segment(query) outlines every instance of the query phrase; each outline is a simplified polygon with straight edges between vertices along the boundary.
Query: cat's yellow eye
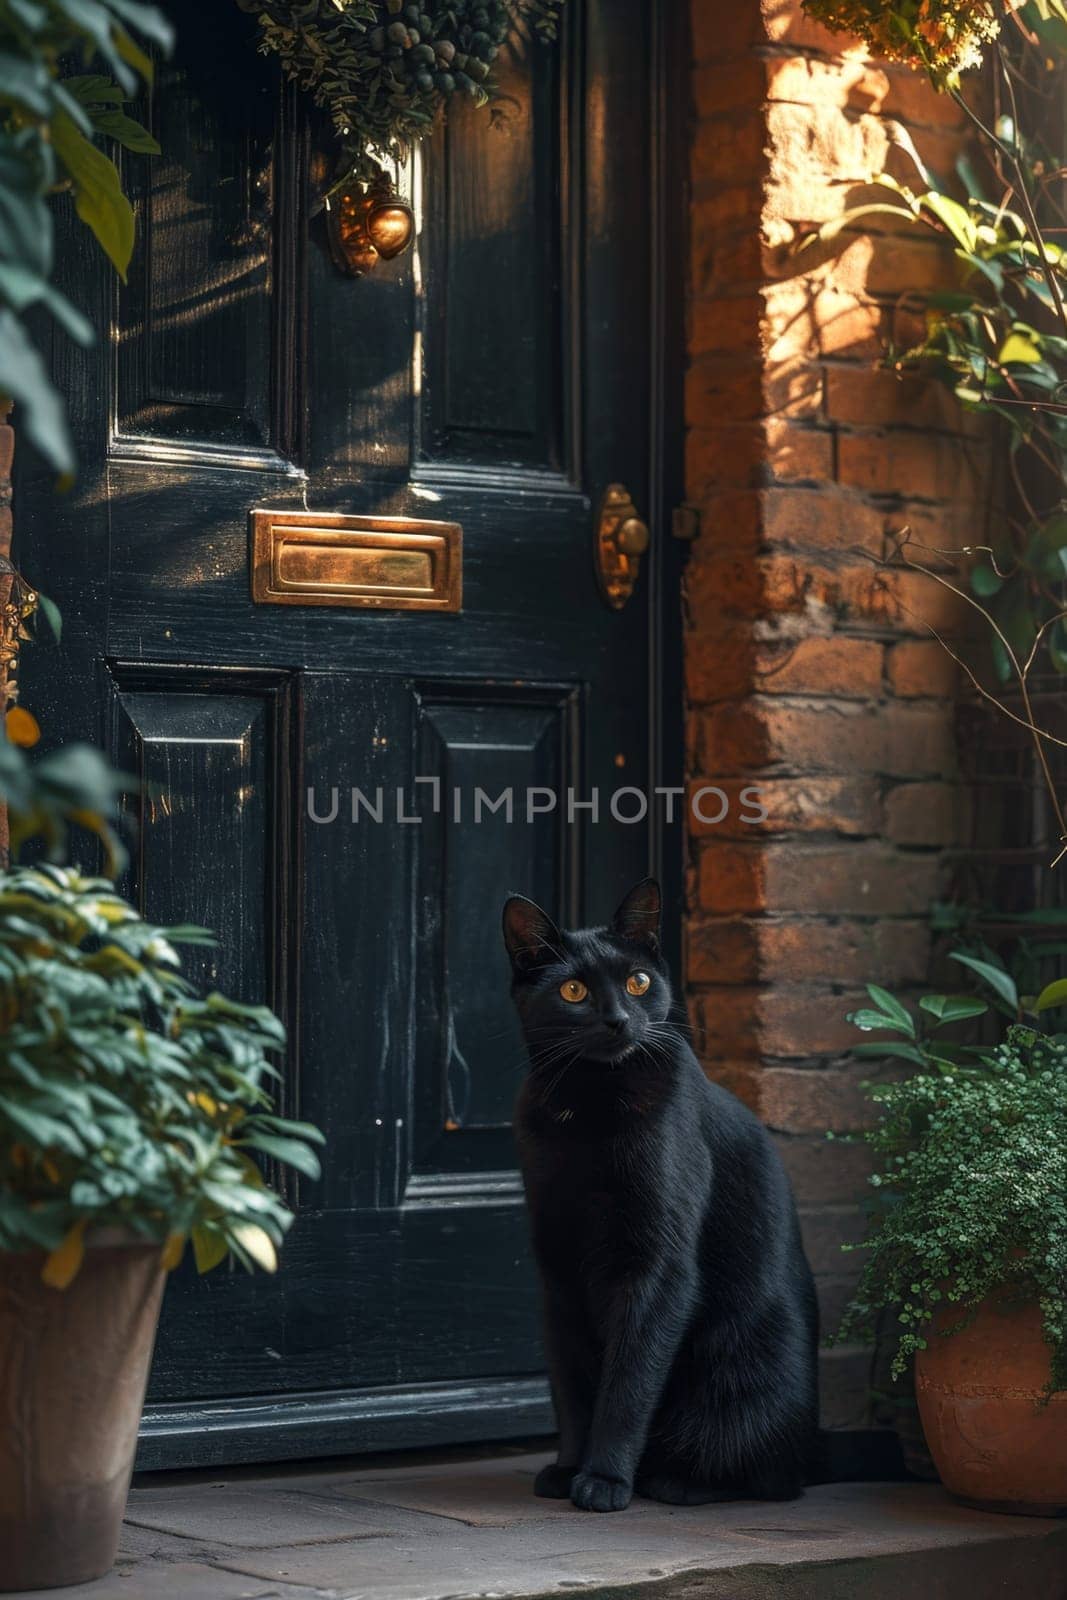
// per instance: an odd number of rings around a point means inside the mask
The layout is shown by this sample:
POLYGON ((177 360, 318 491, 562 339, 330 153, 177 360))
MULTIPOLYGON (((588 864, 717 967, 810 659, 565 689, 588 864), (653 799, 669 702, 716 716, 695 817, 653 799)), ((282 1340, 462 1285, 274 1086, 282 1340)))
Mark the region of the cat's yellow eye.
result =
POLYGON ((641 996, 647 992, 651 984, 651 979, 649 975, 641 970, 633 973, 627 978, 625 987, 628 993, 633 996, 641 996))
POLYGON ((563 999, 571 1003, 578 1003, 585 999, 588 994, 587 986, 579 980, 571 979, 564 982, 560 987, 560 993, 563 999))

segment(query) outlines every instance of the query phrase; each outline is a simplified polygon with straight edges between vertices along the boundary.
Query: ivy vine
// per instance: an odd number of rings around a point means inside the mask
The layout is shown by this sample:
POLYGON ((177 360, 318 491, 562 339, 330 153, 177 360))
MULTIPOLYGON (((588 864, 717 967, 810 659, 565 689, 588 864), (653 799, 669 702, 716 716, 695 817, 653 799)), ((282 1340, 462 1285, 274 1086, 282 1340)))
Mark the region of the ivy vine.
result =
POLYGON ((277 56, 284 72, 328 114, 339 143, 337 167, 327 192, 376 177, 384 160, 400 161, 409 146, 429 133, 442 106, 458 96, 481 106, 490 105, 497 93, 492 66, 502 46, 513 36, 554 39, 562 0, 425 0, 420 4, 394 0, 306 0, 299 4, 278 0, 236 0, 240 7, 256 16, 261 33, 260 50, 277 56))

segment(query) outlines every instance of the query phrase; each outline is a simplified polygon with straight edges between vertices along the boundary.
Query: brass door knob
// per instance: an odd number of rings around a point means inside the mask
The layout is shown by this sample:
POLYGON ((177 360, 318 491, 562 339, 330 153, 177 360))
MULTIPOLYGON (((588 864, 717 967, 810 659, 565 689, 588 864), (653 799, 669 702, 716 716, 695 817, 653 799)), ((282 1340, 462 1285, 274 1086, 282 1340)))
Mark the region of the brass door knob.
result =
POLYGON ((648 550, 650 535, 647 525, 638 517, 629 517, 619 526, 616 536, 616 542, 620 551, 629 556, 640 556, 648 550))
POLYGON ((641 559, 648 549, 650 541, 649 528, 638 512, 628 489, 623 484, 611 484, 604 492, 596 527, 595 558, 598 582, 605 600, 612 609, 621 610, 632 595, 640 570, 641 559))

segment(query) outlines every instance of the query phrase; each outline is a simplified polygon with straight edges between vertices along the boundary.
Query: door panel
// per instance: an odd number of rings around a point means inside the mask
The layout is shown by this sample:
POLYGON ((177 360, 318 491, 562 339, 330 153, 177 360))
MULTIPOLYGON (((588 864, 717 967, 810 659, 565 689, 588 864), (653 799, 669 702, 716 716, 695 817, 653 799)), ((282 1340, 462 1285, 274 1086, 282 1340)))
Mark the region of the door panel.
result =
POLYGON ((276 1007, 291 1032, 279 1094, 286 1113, 319 1123, 328 1136, 321 1182, 285 1179, 297 1216, 276 1280, 224 1268, 200 1280, 186 1262, 167 1287, 140 1464, 177 1465, 526 1433, 550 1427, 534 1283, 508 1119, 523 1063, 498 925, 507 890, 531 892, 566 920, 599 918, 655 858, 654 818, 623 825, 607 813, 611 789, 669 781, 652 759, 653 564, 622 613, 603 605, 592 568, 593 520, 605 485, 622 477, 655 529, 651 338, 653 59, 659 8, 634 1, 571 0, 559 49, 530 48, 503 64, 503 125, 460 109, 400 176, 417 205, 417 249, 356 282, 336 272, 307 201, 310 175, 321 166, 321 133, 247 40, 228 51, 241 76, 212 77, 194 20, 222 27, 214 0, 175 10, 196 52, 161 69, 149 113, 165 155, 129 167, 141 232, 129 286, 119 294, 74 236, 64 264, 79 300, 115 330, 91 357, 55 351, 65 388, 110 400, 76 412, 83 474, 66 502, 24 466, 19 488, 20 563, 66 613, 63 661, 26 660, 23 691, 55 738, 98 737, 146 786, 127 887, 154 919, 202 922, 220 931, 220 948, 189 957, 196 980, 276 1007), (463 611, 455 615, 253 603, 250 585, 249 512, 305 504, 315 509, 460 522, 463 529, 463 611), (600 819, 582 802, 601 789, 600 819))

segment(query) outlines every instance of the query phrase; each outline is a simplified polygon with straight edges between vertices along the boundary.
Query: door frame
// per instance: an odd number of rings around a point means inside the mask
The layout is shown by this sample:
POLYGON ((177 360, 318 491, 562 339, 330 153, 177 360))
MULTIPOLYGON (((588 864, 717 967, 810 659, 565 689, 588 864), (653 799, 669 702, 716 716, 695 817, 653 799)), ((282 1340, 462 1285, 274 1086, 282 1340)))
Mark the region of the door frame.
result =
MULTIPOLYGON (((680 788, 684 781, 683 635, 680 596, 685 544, 673 535, 674 510, 682 502, 684 481, 684 315, 687 266, 687 128, 689 48, 688 25, 668 0, 648 0, 653 46, 650 56, 649 110, 653 139, 646 231, 650 252, 650 370, 638 378, 648 384, 650 396, 649 464, 651 547, 643 590, 649 618, 649 768, 653 786, 680 788)), ((547 1378, 523 1376, 214 1400, 149 1404, 142 1417, 136 1467, 142 1471, 278 1460, 548 1435, 555 1430, 547 1378)), ((672 970, 681 982, 685 831, 683 806, 668 824, 663 806, 652 805, 648 870, 660 879, 669 911, 664 924, 664 949, 672 970)), ((291 437, 299 421, 286 416, 284 434, 291 437)))

